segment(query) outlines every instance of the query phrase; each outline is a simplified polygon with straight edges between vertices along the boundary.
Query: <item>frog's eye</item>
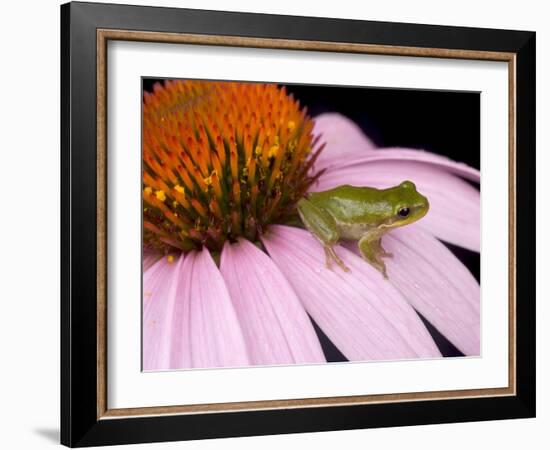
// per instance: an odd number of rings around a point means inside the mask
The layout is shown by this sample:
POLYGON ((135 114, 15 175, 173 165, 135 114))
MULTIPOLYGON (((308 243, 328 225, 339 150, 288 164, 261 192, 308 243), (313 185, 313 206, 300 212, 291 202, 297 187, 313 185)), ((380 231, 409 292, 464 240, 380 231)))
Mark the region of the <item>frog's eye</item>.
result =
POLYGON ((407 207, 403 207, 398 210, 398 215, 401 217, 407 217, 409 215, 410 211, 411 210, 407 207))

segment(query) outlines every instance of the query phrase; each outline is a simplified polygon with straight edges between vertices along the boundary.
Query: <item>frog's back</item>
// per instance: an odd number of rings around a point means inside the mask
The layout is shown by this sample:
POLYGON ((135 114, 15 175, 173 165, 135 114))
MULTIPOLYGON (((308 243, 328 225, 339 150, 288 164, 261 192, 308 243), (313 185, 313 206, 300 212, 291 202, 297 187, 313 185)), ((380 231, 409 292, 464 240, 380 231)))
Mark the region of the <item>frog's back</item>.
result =
POLYGON ((382 194, 383 191, 375 188, 367 187, 360 187, 348 185, 343 185, 332 189, 320 192, 312 193, 309 196, 310 201, 331 214, 338 222, 355 223, 369 223, 373 225, 380 221, 384 220, 392 211, 391 205, 387 202, 382 194))

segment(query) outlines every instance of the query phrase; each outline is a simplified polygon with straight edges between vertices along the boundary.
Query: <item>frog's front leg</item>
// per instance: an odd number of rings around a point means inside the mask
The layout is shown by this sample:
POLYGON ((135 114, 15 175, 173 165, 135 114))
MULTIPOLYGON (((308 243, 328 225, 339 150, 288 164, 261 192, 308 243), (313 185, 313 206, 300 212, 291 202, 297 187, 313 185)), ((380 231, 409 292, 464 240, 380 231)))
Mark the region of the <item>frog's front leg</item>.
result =
POLYGON ((381 243, 381 237, 380 239, 373 241, 372 244, 375 248, 375 250, 381 258, 382 257, 387 257, 391 258, 393 257, 393 253, 389 252, 386 251, 383 247, 381 243))
POLYGON ((361 254, 365 260, 382 273, 384 278, 388 278, 385 264, 381 257, 386 256, 392 256, 384 250, 381 244, 381 235, 376 229, 371 232, 366 233, 359 241, 358 246, 361 254))
POLYGON ((338 256, 334 250, 333 246, 337 243, 340 237, 338 231, 337 226, 332 216, 325 211, 303 197, 297 204, 298 212, 302 221, 310 233, 316 237, 324 247, 326 258, 326 264, 329 269, 331 266, 331 260, 333 260, 345 271, 349 271, 346 265, 338 256))

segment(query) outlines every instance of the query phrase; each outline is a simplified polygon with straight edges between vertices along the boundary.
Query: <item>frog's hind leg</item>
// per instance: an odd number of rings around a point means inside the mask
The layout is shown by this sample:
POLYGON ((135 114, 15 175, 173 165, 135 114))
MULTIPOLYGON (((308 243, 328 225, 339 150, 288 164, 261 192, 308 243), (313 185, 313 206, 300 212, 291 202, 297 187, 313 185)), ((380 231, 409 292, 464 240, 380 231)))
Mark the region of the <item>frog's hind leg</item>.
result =
POLYGON ((336 253, 333 247, 339 240, 339 235, 336 224, 331 215, 308 200, 302 197, 297 206, 298 212, 302 221, 310 233, 312 233, 320 242, 323 245, 326 257, 326 266, 331 269, 331 261, 335 261, 344 271, 349 271, 346 265, 336 253))
POLYGON ((359 240, 358 245, 360 252, 364 259, 379 271, 381 272, 385 279, 388 279, 386 266, 381 257, 389 255, 383 249, 380 242, 380 236, 376 234, 371 235, 367 234, 359 240))

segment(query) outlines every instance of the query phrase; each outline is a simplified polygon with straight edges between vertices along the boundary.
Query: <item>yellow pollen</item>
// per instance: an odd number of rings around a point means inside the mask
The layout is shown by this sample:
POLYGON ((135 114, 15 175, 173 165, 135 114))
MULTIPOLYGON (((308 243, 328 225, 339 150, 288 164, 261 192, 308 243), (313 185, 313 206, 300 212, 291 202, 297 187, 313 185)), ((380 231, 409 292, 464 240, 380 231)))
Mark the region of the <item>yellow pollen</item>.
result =
POLYGON ((269 151, 268 156, 270 158, 277 156, 279 150, 279 146, 276 144, 271 147, 269 151))
POLYGON ((215 170, 213 170, 209 176, 203 179, 204 182, 207 187, 212 185, 212 177, 217 175, 217 171, 215 170))
POLYGON ((166 200, 166 196, 163 190, 157 190, 155 193, 156 198, 162 202, 164 202, 166 200))
POLYGON ((296 126, 294 121, 290 121, 287 123, 287 127, 290 132, 292 132, 295 128, 296 126))
POLYGON ((142 186, 144 246, 160 252, 168 263, 177 263, 180 253, 205 248, 215 252, 221 251, 225 243, 242 237, 254 242, 270 224, 283 223, 295 212, 296 204, 318 177, 314 163, 322 146, 313 129, 314 123, 300 103, 281 86, 270 84, 184 80, 166 80, 155 85, 154 92, 144 94, 142 122, 143 130, 143 161, 142 186))

